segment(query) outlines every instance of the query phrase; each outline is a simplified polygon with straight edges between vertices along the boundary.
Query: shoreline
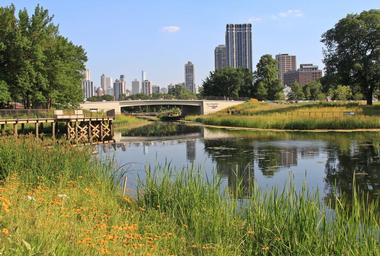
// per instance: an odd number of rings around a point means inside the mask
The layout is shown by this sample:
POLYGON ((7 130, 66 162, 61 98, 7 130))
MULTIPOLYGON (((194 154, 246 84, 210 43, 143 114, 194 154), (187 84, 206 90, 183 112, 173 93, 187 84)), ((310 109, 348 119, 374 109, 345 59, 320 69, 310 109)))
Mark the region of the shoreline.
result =
POLYGON ((365 132, 380 132, 380 128, 374 129, 360 128, 362 129, 318 129, 310 130, 284 129, 262 128, 243 127, 233 126, 223 126, 206 124, 198 122, 182 120, 181 119, 180 123, 192 126, 199 126, 209 128, 215 128, 229 130, 234 130, 255 131, 259 131, 280 132, 284 132, 303 133, 301 132, 308 133, 344 133, 365 132))

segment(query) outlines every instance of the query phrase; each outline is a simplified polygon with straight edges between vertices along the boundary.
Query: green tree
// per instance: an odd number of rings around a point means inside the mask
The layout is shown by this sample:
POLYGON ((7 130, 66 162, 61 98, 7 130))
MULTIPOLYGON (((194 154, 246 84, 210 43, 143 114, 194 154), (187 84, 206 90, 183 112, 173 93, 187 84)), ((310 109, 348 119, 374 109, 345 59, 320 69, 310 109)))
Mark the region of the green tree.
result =
POLYGON ((291 87, 291 91, 288 96, 289 100, 303 100, 305 97, 302 86, 299 82, 295 81, 291 87))
POLYGON ((76 105, 83 99, 81 87, 82 72, 85 68, 84 64, 87 60, 86 54, 82 47, 75 45, 66 38, 59 35, 58 26, 53 24, 52 19, 47 10, 38 5, 30 17, 26 9, 19 11, 18 15, 15 14, 15 7, 12 5, 8 7, 0 7, 0 66, 5 68, 0 68, 0 80, 4 80, 8 85, 11 98, 15 101, 23 102, 26 108, 35 107, 51 107, 52 105, 69 106, 76 105))
POLYGON ((322 100, 326 97, 325 96, 322 91, 322 86, 320 82, 318 81, 312 81, 304 86, 303 89, 305 99, 310 100, 322 100))
POLYGON ((8 88, 8 86, 5 81, 1 81, 0 79, 0 106, 3 106, 7 104, 11 99, 10 94, 8 88))
POLYGON ((374 91, 380 87, 380 10, 370 10, 357 14, 350 14, 341 20, 331 29, 326 32, 322 35, 322 41, 326 47, 324 54, 324 61, 326 68, 326 75, 330 81, 335 81, 336 84, 346 84, 352 87, 360 86, 361 92, 365 95, 368 105, 371 105, 374 91))
POLYGON ((185 88, 184 84, 178 84, 176 85, 168 91, 168 94, 173 96, 174 98, 179 99, 195 99, 197 98, 195 94, 186 88, 185 88))
POLYGON ((253 96, 259 99, 277 100, 282 98, 283 92, 282 94, 283 88, 278 77, 278 71, 277 62, 271 55, 267 54, 262 56, 257 66, 257 70, 254 74, 255 81, 253 89, 253 96))
POLYGON ((348 100, 352 98, 352 91, 350 87, 349 86, 339 85, 334 89, 331 88, 329 91, 329 95, 332 99, 337 100, 348 100))
POLYGON ((252 73, 247 69, 243 69, 229 68, 230 67, 212 72, 210 74, 203 83, 202 88, 202 96, 209 96, 232 97, 232 98, 239 97, 248 97, 252 96, 253 92, 253 87, 252 83, 253 79, 252 73))

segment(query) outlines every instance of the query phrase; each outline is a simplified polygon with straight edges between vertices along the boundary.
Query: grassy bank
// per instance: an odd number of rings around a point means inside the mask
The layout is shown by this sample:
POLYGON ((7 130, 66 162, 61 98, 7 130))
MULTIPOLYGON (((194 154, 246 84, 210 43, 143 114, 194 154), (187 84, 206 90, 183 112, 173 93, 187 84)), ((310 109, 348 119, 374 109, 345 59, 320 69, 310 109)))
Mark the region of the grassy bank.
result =
POLYGON ((252 100, 245 103, 229 109, 214 114, 203 116, 193 116, 187 117, 187 121, 194 121, 210 125, 270 129, 304 130, 327 129, 380 129, 380 106, 366 106, 359 103, 304 103, 294 104, 262 103, 252 100))
POLYGON ((116 129, 134 128, 145 125, 149 123, 149 121, 132 116, 128 115, 120 114, 121 115, 116 115, 116 117, 113 123, 114 124, 116 129))
POLYGON ((367 204, 365 200, 357 197, 349 208, 341 197, 331 205, 335 210, 334 216, 322 205, 317 195, 304 190, 300 195, 295 192, 291 184, 287 192, 273 191, 262 195, 255 185, 244 202, 245 207, 233 196, 241 194, 239 190, 220 194, 219 180, 216 176, 211 183, 207 183, 195 172, 187 171, 173 179, 170 171, 164 168, 158 171, 157 176, 148 171, 146 182, 139 186, 138 198, 134 200, 122 195, 111 176, 112 165, 101 164, 90 154, 93 149, 59 144, 47 147, 31 138, 16 139, 0 137, 0 171, 2 179, 0 185, 0 254, 5 255, 274 255, 376 255, 380 253, 378 208, 376 203, 367 204))

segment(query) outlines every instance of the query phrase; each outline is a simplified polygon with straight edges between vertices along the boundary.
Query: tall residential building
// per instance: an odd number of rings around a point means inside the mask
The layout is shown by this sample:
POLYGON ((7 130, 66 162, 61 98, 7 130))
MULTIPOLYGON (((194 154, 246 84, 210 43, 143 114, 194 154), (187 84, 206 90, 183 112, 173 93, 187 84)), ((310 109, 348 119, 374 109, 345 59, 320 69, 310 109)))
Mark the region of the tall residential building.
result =
POLYGON ((189 60, 188 63, 185 64, 185 87, 190 91, 194 93, 196 93, 195 81, 194 76, 194 66, 189 60))
POLYGON ((90 77, 90 73, 89 69, 86 69, 83 73, 82 88, 84 99, 85 100, 86 100, 91 97, 93 97, 95 93, 93 81, 91 81, 90 77))
POLYGON ((142 93, 146 95, 151 95, 152 93, 152 89, 151 82, 148 80, 144 80, 142 84, 142 93))
POLYGON ((147 80, 147 75, 145 71, 143 70, 142 69, 141 76, 141 83, 142 85, 144 81, 147 80))
POLYGON ((309 64, 301 64, 299 69, 295 71, 290 71, 284 74, 284 85, 289 86, 290 86, 296 81, 302 85, 305 85, 313 81, 315 81, 321 78, 322 76, 322 70, 319 70, 317 65, 309 64))
POLYGON ((215 60, 215 71, 218 70, 222 69, 226 67, 227 67, 226 50, 226 46, 224 45, 219 45, 215 48, 214 52, 215 60))
POLYGON ((111 95, 114 93, 110 94, 108 93, 111 91, 112 87, 112 80, 111 78, 106 76, 103 73, 101 76, 101 88, 102 88, 104 93, 110 95, 111 95))
POLYGON ((227 66, 235 68, 244 68, 248 69, 252 71, 252 31, 251 33, 252 25, 250 24, 226 24, 226 39, 225 37, 226 44, 226 52, 227 66))
POLYGON ((281 82, 281 84, 285 84, 283 83, 284 79, 284 74, 290 71, 295 71, 296 69, 296 56, 292 56, 287 54, 277 54, 276 57, 279 73, 278 72, 278 77, 281 82))
POLYGON ((122 95, 126 94, 126 82, 125 77, 124 75, 120 75, 120 80, 119 80, 121 84, 121 93, 122 95))
POLYGON ((84 72, 84 80, 91 80, 90 75, 90 70, 88 69, 87 68, 84 72))
POLYGON ((160 89, 160 93, 163 94, 167 94, 168 92, 168 88, 162 87, 160 89))
POLYGON ((123 82, 121 80, 117 79, 116 79, 113 85, 113 91, 114 91, 113 95, 115 100, 121 100, 122 95, 126 93, 124 92, 123 94, 123 82))
POLYGON ((87 80, 83 80, 82 83, 82 87, 84 98, 86 101, 89 97, 90 98, 94 96, 94 88, 93 81, 87 80))
POLYGON ((140 88, 140 82, 136 79, 132 81, 132 95, 141 93, 140 88))

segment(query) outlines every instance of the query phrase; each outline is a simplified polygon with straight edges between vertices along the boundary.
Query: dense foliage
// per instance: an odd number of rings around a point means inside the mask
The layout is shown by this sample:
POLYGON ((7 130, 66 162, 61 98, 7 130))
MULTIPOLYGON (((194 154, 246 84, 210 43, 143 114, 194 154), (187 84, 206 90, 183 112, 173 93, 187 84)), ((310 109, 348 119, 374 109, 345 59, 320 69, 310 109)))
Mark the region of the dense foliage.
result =
POLYGON ((380 87, 380 10, 371 10, 365 11, 359 14, 350 14, 341 20, 331 29, 322 35, 322 41, 326 47, 324 54, 324 62, 326 66, 326 76, 325 80, 329 83, 337 85, 342 84, 349 85, 354 93, 362 93, 367 98, 367 104, 372 104, 373 93, 380 87))
POLYGON ((202 89, 202 96, 206 97, 211 96, 232 98, 245 97, 249 97, 253 95, 253 77, 251 72, 247 69, 223 68, 225 69, 218 70, 214 72, 210 72, 210 75, 206 79, 203 84, 202 89))
POLYGON ((22 9, 16 15, 16 9, 14 5, 6 7, 0 7, 0 88, 1 86, 0 104, 10 100, 14 101, 21 102, 28 108, 59 106, 69 106, 77 104, 83 99, 81 87, 82 72, 85 68, 84 64, 87 60, 86 54, 83 48, 75 45, 66 38, 59 34, 58 26, 52 23, 53 17, 49 15, 48 11, 38 5, 35 9, 33 14, 30 16, 26 9, 22 9))
POLYGON ((254 97, 260 100, 279 100, 284 99, 283 88, 278 77, 278 69, 277 62, 271 55, 267 54, 261 57, 256 67, 257 69, 254 74, 255 80, 253 94, 254 97))

